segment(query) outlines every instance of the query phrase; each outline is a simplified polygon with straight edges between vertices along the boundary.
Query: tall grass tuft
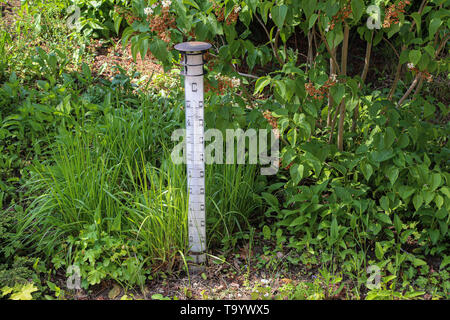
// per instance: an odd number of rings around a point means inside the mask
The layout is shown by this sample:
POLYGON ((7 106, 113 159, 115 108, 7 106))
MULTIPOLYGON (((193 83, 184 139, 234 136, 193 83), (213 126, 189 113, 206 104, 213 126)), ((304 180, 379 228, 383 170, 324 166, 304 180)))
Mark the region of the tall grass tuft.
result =
POLYGON ((260 213, 261 203, 260 198, 256 195, 258 186, 257 181, 257 174, 258 170, 256 165, 222 164, 207 165, 206 174, 207 214, 208 236, 210 245, 223 244, 226 248, 235 246, 238 234, 249 230, 251 220, 262 216, 260 213))
POLYGON ((130 181, 133 186, 134 193, 124 193, 126 216, 130 228, 129 232, 138 240, 143 243, 152 265, 160 265, 173 266, 175 259, 179 252, 187 252, 187 225, 188 199, 186 189, 186 178, 184 166, 174 164, 167 156, 159 168, 148 165, 136 165, 135 170, 127 163, 130 181))

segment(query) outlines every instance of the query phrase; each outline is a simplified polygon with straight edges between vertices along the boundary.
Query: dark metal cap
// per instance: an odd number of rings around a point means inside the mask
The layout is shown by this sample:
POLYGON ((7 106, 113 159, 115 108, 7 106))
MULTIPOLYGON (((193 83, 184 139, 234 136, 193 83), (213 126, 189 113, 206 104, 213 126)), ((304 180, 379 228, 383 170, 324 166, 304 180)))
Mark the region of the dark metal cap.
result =
POLYGON ((177 44, 173 47, 177 50, 183 52, 202 52, 207 50, 211 48, 211 44, 206 42, 192 41, 190 42, 185 42, 177 44))

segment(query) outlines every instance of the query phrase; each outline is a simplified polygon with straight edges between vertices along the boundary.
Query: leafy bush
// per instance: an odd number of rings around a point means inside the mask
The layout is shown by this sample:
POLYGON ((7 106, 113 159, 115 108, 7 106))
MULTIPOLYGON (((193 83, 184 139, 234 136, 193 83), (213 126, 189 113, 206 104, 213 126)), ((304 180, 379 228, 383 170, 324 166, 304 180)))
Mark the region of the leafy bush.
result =
POLYGON ((77 27, 77 31, 81 31, 86 36, 90 36, 96 38, 102 37, 103 38, 109 39, 114 31, 118 32, 120 26, 121 20, 118 12, 129 5, 130 1, 128 0, 100 0, 96 1, 84 0, 69 0, 67 4, 67 19, 77 27))

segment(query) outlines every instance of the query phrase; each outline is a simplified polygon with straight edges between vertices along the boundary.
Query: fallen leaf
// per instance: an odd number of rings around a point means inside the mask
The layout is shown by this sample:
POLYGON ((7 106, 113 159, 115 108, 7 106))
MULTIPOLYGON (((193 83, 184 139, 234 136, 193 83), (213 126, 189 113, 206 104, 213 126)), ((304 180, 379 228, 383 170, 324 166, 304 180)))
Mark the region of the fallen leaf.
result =
POLYGON ((119 286, 115 284, 111 290, 109 291, 108 296, 110 299, 114 299, 119 295, 121 290, 119 286))

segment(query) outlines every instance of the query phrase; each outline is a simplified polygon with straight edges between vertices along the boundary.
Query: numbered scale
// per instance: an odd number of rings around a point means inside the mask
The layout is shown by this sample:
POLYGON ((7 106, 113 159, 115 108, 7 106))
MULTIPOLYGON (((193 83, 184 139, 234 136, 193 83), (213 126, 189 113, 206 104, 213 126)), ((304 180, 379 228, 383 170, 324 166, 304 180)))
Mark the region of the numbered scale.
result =
POLYGON ((204 73, 204 63, 203 54, 212 46, 208 43, 202 42, 186 42, 175 45, 175 49, 181 52, 182 55, 181 64, 183 68, 181 74, 185 76, 185 103, 186 125, 186 150, 187 172, 187 181, 189 197, 188 217, 189 245, 191 249, 191 255, 194 259, 194 263, 203 263, 207 259, 205 254, 206 248, 205 207, 205 162, 204 139, 204 83, 203 79, 204 73))

